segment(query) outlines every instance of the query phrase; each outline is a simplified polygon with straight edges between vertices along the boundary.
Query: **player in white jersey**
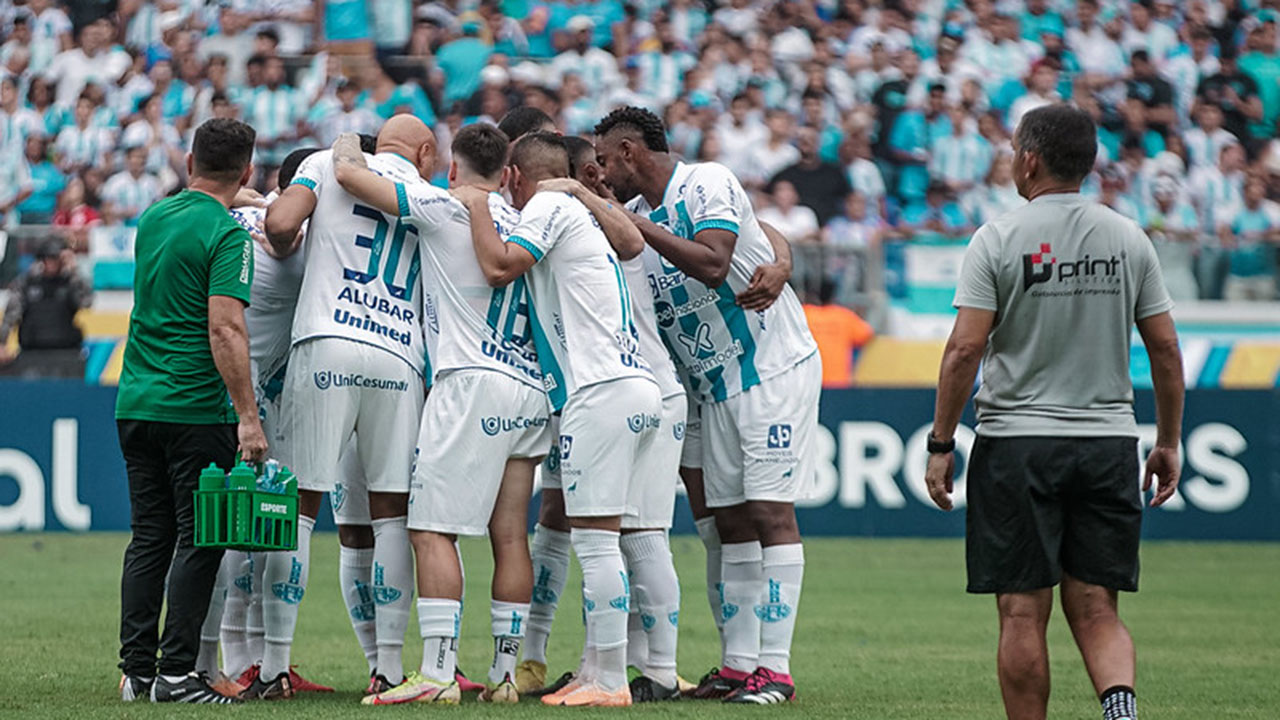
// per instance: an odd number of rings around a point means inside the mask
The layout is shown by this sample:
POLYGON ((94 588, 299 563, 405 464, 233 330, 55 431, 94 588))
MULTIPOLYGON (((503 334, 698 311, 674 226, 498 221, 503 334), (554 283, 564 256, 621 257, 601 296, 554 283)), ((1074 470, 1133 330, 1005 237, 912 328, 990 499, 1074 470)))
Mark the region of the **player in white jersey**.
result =
POLYGON ((413 702, 458 702, 459 690, 453 675, 464 578, 455 549, 456 535, 490 536, 495 562, 490 621, 494 636, 494 660, 481 701, 516 702, 519 696, 513 681, 516 659, 526 623, 532 586, 526 525, 535 467, 552 443, 548 407, 537 357, 528 334, 528 297, 522 279, 505 288, 491 289, 476 259, 472 241, 472 225, 494 230, 504 237, 519 223, 519 214, 497 193, 504 180, 508 138, 491 124, 474 124, 459 131, 453 141, 449 177, 453 194, 431 186, 403 186, 368 171, 346 137, 335 143, 335 174, 348 192, 383 210, 396 212, 418 228, 423 251, 423 281, 427 344, 435 376, 422 419, 409 522, 418 568, 418 611, 424 645, 421 670, 399 686, 365 701, 377 705, 413 702))
MULTIPOLYGON (((640 255, 621 261, 628 286, 640 351, 655 377, 662 400, 661 425, 651 444, 638 457, 629 494, 629 503, 637 512, 622 519, 621 550, 629 571, 633 600, 629 622, 627 662, 641 672, 630 684, 633 703, 673 699, 679 695, 676 661, 680 590, 667 539, 673 516, 687 409, 686 393, 660 337, 640 255)), ((638 231, 620 205, 605 199, 610 193, 599 183, 602 173, 590 141, 572 136, 563 138, 570 155, 573 178, 542 181, 540 190, 570 193, 591 210, 611 244, 621 253, 643 241, 638 231)), ((548 521, 547 507, 558 507, 563 513, 563 500, 554 502, 562 490, 557 466, 544 468, 540 524, 548 521)), ((530 634, 544 644, 562 584, 547 599, 545 617, 530 617, 530 634)), ((545 678, 545 647, 533 658, 526 652, 525 672, 545 678)))
MULTIPOLYGON (((425 350, 421 327, 420 257, 416 229, 356 200, 337 185, 330 150, 309 156, 291 183, 267 211, 265 230, 274 249, 287 254, 304 220, 310 219, 304 243, 305 271, 292 331, 293 345, 285 380, 284 411, 287 463, 298 476, 300 512, 298 550, 269 555, 264 583, 272 589, 263 606, 268 633, 261 675, 268 684, 287 677, 288 657, 300 601, 306 586, 310 538, 322 492, 334 490, 340 478, 340 454, 354 432, 365 488, 349 488, 348 492, 367 492, 374 536, 372 596, 376 607, 375 624, 377 652, 375 683, 380 691, 403 681, 402 650, 412 596, 413 569, 406 524, 413 450, 424 394, 425 350)), ((379 173, 405 183, 425 182, 433 170, 436 148, 432 131, 412 115, 396 115, 382 127, 370 165, 379 173)))
POLYGON ((669 155, 663 122, 647 110, 630 107, 617 109, 596 126, 597 150, 608 184, 619 197, 633 197, 628 206, 652 251, 646 253, 646 268, 662 332, 691 388, 702 402, 703 467, 707 505, 712 508, 721 540, 724 636, 723 668, 706 676, 695 697, 726 697, 730 702, 759 703, 785 702, 795 695, 788 660, 803 570, 803 552, 793 502, 816 470, 814 448, 821 377, 820 362, 798 300, 788 287, 766 311, 748 311, 738 304, 736 293, 747 288, 759 267, 775 260, 773 251, 741 185, 728 169, 715 163, 686 164, 669 155))
MULTIPOLYGON (((521 221, 505 244, 493 229, 477 228, 474 238, 477 257, 491 286, 507 286, 524 274, 531 296, 531 330, 552 409, 560 411, 559 459, 572 544, 582 566, 588 639, 583 667, 575 680, 558 693, 542 697, 545 704, 616 706, 632 703, 625 672, 626 631, 629 591, 619 543, 622 516, 635 513, 627 502, 635 463, 660 423, 661 402, 657 386, 640 353, 632 325, 630 297, 619 259, 586 206, 566 193, 537 192, 538 181, 569 175, 569 157, 559 136, 532 132, 513 145, 508 186, 515 206, 521 210, 521 221)), ((634 256, 643 244, 634 242, 625 255, 634 256)))

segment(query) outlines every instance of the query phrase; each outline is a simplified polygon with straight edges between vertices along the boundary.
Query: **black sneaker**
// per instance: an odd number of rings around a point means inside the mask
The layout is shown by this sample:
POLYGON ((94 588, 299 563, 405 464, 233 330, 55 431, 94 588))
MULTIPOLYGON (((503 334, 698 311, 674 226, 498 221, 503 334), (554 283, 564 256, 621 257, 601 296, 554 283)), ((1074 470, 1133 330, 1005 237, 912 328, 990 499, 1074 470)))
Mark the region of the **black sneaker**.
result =
POLYGON ((686 696, 696 699, 721 699, 726 697, 743 686, 744 681, 731 678, 722 674, 720 668, 712 668, 699 682, 697 686, 686 696))
POLYGON ((365 696, 378 695, 395 687, 400 683, 392 683, 388 678, 374 670, 371 676, 369 685, 364 692, 365 696))
POLYGON ((152 686, 155 682, 155 678, 146 678, 124 675, 121 678, 119 689, 122 701, 127 702, 132 702, 140 699, 149 698, 152 686))
POLYGON ((283 672, 270 681, 265 680, 260 674, 240 695, 240 700, 275 700, 292 698, 295 692, 288 672, 283 672))
POLYGON ((678 686, 666 687, 646 676, 642 675, 633 679, 629 685, 633 703, 654 702, 675 700, 681 698, 678 686))
POLYGON ((793 700, 796 692, 793 677, 774 672, 766 668, 758 668, 745 682, 739 690, 726 697, 724 702, 729 703, 756 704, 780 704, 793 700))
POLYGON ((211 687, 206 676, 202 673, 191 672, 178 683, 171 683, 163 677, 157 677, 151 687, 150 700, 155 703, 224 704, 233 704, 241 702, 239 699, 227 697, 218 692, 211 687))
POLYGON ((570 672, 565 672, 553 683, 543 688, 535 690, 524 694, 530 697, 540 697, 557 692, 566 686, 574 678, 574 673, 570 672))

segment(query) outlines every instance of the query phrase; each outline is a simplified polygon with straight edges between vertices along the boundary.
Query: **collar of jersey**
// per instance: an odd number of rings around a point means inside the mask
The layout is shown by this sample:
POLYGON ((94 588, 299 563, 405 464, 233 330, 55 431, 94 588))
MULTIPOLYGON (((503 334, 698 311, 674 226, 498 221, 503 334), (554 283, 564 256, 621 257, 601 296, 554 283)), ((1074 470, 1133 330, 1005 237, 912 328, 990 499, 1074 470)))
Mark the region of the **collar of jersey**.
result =
POLYGON ((667 196, 671 189, 677 176, 685 165, 682 161, 678 161, 672 173, 664 190, 660 204, 665 206, 667 196))
POLYGON ((404 163, 416 176, 417 172, 417 169, 409 159, 398 153, 391 151, 384 151, 376 154, 377 157, 386 157, 390 159, 394 162, 404 163))
POLYGON ((1068 193, 1050 193, 1039 196, 1032 201, 1036 203, 1045 202, 1069 202, 1083 200, 1083 195, 1079 192, 1072 192, 1068 193))

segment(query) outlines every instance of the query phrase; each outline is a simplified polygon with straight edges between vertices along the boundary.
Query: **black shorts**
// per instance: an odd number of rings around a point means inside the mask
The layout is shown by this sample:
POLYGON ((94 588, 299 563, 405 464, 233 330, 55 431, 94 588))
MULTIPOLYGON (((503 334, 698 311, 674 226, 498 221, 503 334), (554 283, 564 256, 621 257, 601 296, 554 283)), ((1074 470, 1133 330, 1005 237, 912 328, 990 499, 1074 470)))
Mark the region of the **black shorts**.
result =
POLYGON ((1058 585, 1064 571, 1078 580, 1116 590, 1137 591, 1139 571, 1138 550, 1142 516, 1136 437, 988 437, 979 435, 973 445, 967 475, 966 553, 969 593, 1001 593, 1024 592, 1058 585))

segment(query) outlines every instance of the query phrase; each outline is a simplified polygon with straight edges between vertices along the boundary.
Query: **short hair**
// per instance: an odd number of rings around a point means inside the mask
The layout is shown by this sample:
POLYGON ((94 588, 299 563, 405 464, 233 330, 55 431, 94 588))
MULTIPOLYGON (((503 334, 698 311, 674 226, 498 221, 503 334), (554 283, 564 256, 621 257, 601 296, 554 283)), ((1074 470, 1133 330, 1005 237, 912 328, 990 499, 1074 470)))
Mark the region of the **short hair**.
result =
POLYGON ((278 172, 277 185, 282 188, 286 187, 290 184, 302 162, 311 155, 321 150, 321 148, 315 147, 308 147, 294 150, 285 157, 280 166, 278 172))
POLYGON ((359 137, 361 152, 369 154, 375 154, 377 150, 377 136, 372 134, 362 133, 357 136, 359 137))
POLYGON ((230 103, 230 98, 226 93, 221 91, 215 91, 211 96, 210 101, 210 105, 217 105, 223 103, 230 103))
POLYGON ((256 37, 261 38, 265 38, 271 41, 274 45, 278 45, 280 41, 280 35, 272 28, 268 27, 257 32, 256 37))
POLYGON ((256 65, 260 66, 265 65, 267 57, 264 54, 256 53, 251 55, 246 62, 246 67, 251 67, 256 65))
POLYGON ((195 132, 192 148, 195 174, 223 182, 234 182, 251 163, 256 135, 252 127, 242 122, 227 118, 213 118, 200 125, 195 132))
POLYGON ((1078 181, 1087 176, 1092 169, 1097 155, 1096 127, 1091 117, 1082 110, 1066 104, 1059 103, 1038 108, 1025 114, 1014 133, 1019 151, 1037 153, 1050 175, 1060 180, 1078 181))
POLYGON ((491 178, 501 172, 506 163, 510 142, 508 136, 496 126, 484 122, 468 125, 460 129, 455 136, 450 149, 454 157, 462 160, 471 171, 484 178, 491 178))
POLYGON ((570 165, 568 151, 561 136, 545 132, 534 132, 525 135, 516 142, 512 148, 510 159, 510 164, 518 168, 522 174, 538 179, 569 176, 570 165))
POLYGON ((594 145, 589 141, 579 136, 565 136, 563 140, 570 162, 570 177, 577 177, 589 154, 594 157, 594 145))
POLYGON ((1147 50, 1143 49, 1138 49, 1131 53, 1130 58, 1131 63, 1140 61, 1146 63, 1150 63, 1150 56, 1147 50))
POLYGON ((661 119, 651 111, 636 106, 626 106, 614 110, 610 113, 595 126, 594 133, 597 137, 602 137, 617 129, 631 130, 640 133, 646 148, 656 152, 669 152, 665 128, 661 119))
POLYGON ((546 112, 531 106, 523 105, 514 108, 507 112, 498 123, 497 128, 511 140, 517 139, 524 135, 542 128, 548 125, 555 125, 554 121, 546 112))

